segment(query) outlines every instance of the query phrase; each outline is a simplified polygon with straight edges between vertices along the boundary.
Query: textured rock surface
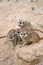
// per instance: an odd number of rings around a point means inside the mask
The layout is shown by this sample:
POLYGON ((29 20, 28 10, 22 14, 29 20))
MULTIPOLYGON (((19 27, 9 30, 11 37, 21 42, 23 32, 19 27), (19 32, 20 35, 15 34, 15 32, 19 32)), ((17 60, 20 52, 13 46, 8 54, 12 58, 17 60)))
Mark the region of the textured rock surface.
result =
MULTIPOLYGON (((11 3, 10 0, 9 1, 9 2, 6 0, 2 0, 4 1, 0 2, 0 36, 5 35, 7 34, 9 30, 13 28, 14 29, 18 28, 17 27, 17 23, 19 20, 20 19, 30 21, 34 28, 39 29, 43 31, 43 28, 42 28, 35 23, 37 23, 43 26, 43 0, 36 0, 38 1, 34 0, 33 4, 32 2, 29 1, 31 0, 22 0, 24 1, 20 0, 12 0, 14 1, 11 0, 11 3), (34 7, 34 10, 32 10, 32 7, 34 7)), ((22 48, 19 48, 19 46, 15 47, 17 48, 12 49, 12 45, 9 44, 11 43, 6 40, 8 39, 3 38, 5 39, 0 39, 0 65, 43 65, 43 40, 38 43, 39 44, 35 44, 28 46, 26 46, 22 48)), ((43 34, 39 32, 35 31, 41 36, 39 37, 43 37, 43 34)))

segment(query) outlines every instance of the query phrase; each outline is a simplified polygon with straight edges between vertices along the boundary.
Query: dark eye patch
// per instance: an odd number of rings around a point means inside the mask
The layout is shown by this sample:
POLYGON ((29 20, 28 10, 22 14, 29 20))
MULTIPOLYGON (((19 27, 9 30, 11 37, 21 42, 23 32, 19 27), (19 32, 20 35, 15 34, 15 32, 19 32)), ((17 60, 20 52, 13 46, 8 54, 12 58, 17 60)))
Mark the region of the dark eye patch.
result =
POLYGON ((14 34, 13 36, 15 36, 14 34))
POLYGON ((19 23, 22 24, 22 22, 19 23))
POLYGON ((24 25, 24 22, 23 23, 24 25))
POLYGON ((12 39, 14 37, 9 37, 9 39, 12 39))
POLYGON ((24 33, 24 35, 25 35, 25 34, 24 33))
POLYGON ((19 31, 18 33, 20 33, 19 31))
POLYGON ((23 35, 22 33, 21 35, 23 35))
POLYGON ((11 36, 15 36, 15 32, 14 34, 11 36))

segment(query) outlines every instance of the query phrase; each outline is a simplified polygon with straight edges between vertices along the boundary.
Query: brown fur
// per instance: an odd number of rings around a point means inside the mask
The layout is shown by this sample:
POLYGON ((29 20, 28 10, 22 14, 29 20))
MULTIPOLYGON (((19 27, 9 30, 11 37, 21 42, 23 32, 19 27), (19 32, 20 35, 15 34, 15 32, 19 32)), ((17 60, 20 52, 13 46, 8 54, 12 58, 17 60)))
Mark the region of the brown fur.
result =
POLYGON ((41 39, 40 36, 37 34, 39 33, 28 31, 24 29, 21 30, 20 28, 18 31, 20 33, 18 34, 22 36, 25 32, 26 35, 27 32, 27 36, 25 38, 21 37, 22 39, 23 44, 21 45, 24 46, 28 44, 29 45, 32 43, 37 43, 41 40, 43 40, 43 36, 41 39), (21 35, 21 31, 22 33, 22 35, 21 35))
POLYGON ((16 34, 16 30, 15 29, 11 29, 11 31, 10 29, 6 36, 1 36, 0 39, 5 38, 7 37, 8 41, 12 42, 13 46, 13 47, 20 43, 21 42, 21 38, 16 34))
MULTIPOLYGON (((30 22, 26 21, 20 21, 24 23, 23 24, 21 27, 21 24, 17 26, 19 26, 22 30, 24 28, 30 31, 41 31, 39 32, 43 33, 43 31, 42 31, 38 29, 34 29, 30 22)), ((18 22, 18 24, 19 24, 19 23, 18 22)))

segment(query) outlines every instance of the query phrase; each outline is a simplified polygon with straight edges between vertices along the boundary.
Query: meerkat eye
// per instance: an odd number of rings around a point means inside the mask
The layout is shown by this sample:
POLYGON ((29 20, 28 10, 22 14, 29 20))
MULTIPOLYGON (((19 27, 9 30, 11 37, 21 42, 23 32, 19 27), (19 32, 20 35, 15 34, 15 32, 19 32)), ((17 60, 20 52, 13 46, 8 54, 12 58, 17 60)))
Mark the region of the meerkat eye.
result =
POLYGON ((14 34, 13 36, 15 36, 14 34))
POLYGON ((24 33, 24 35, 25 35, 25 34, 24 33))
POLYGON ((21 35, 22 35, 22 34, 21 33, 21 35))
POLYGON ((22 24, 22 22, 19 23, 22 24))
POLYGON ((11 39, 13 38, 12 36, 11 39))
POLYGON ((9 39, 12 39, 14 37, 9 37, 9 39))
POLYGON ((12 35, 15 36, 15 34, 12 35))
POLYGON ((23 23, 24 25, 24 22, 23 23))
POLYGON ((19 31, 18 33, 20 33, 19 31))

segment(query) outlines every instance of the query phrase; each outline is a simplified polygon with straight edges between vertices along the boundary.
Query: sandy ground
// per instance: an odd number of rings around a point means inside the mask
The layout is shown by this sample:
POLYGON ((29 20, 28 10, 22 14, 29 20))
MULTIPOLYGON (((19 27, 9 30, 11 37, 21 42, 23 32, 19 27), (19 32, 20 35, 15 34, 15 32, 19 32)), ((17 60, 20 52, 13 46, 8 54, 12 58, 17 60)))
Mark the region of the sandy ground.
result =
MULTIPOLYGON (((40 26, 37 25, 36 23, 43 25, 43 0, 38 0, 38 2, 34 2, 35 3, 27 2, 27 1, 26 2, 16 2, 15 4, 14 2, 11 1, 11 2, 3 2, 3 3, 0 3, 0 36, 2 36, 2 35, 7 35, 8 31, 13 28, 13 29, 17 29, 18 27, 17 25, 18 25, 18 22, 19 20, 26 20, 29 21, 32 24, 33 27, 37 29, 39 29, 43 31, 43 28, 40 27, 40 26), (32 10, 32 7, 34 7, 34 10, 32 10)), ((20 48, 18 47, 16 48, 16 50, 13 50, 10 45, 9 42, 7 42, 7 39, 4 38, 4 39, 0 39, 0 65, 33 65, 33 64, 30 63, 26 63, 26 62, 23 63, 23 60, 21 60, 17 58, 16 54, 19 50, 21 51, 24 51, 25 48, 23 48, 23 50, 20 50, 20 48)), ((28 54, 31 50, 33 52, 35 51, 33 49, 35 49, 36 50, 36 55, 38 56, 39 53, 39 56, 42 55, 42 57, 40 58, 40 63, 39 64, 37 63, 37 65, 43 65, 43 40, 42 41, 40 41, 40 44, 37 45, 33 45, 34 46, 26 47, 27 48, 26 51, 27 51, 26 53, 23 53, 23 56, 22 56, 22 52, 18 53, 21 54, 20 57, 24 58, 25 60, 28 59, 29 56, 29 54, 28 54), (27 53, 28 55, 26 56, 25 54, 27 53), (28 50, 28 48, 30 49, 28 50), (33 48, 33 47, 35 47, 33 48), (28 53, 27 52, 28 52, 28 53)), ((40 37, 43 37, 43 33, 40 33, 40 32, 35 31, 40 35, 40 37)), ((30 53, 32 55, 31 53, 30 53)), ((33 57, 32 57, 33 58, 33 57)), ((34 65, 35 65, 35 64, 34 65)))

